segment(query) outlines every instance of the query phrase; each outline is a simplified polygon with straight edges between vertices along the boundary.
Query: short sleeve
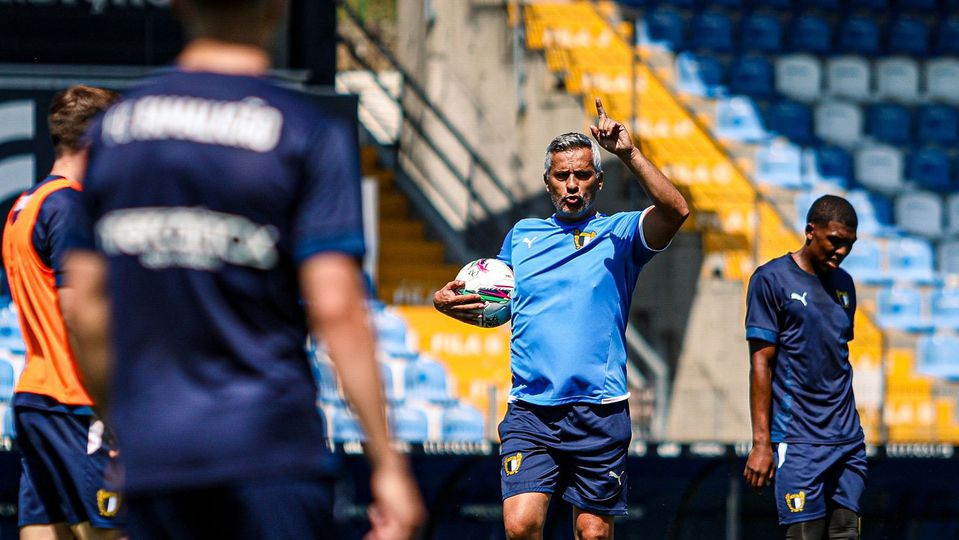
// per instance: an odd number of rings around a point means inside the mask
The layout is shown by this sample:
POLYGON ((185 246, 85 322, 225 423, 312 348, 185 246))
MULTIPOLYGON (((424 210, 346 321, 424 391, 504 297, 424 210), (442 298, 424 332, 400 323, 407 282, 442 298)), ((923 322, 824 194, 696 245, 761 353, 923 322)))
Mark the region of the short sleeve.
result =
POLYGON ((496 258, 502 261, 512 268, 512 238, 514 229, 511 229, 505 237, 500 251, 496 258))
POLYGON ((616 225, 615 231, 616 235, 629 241, 632 247, 633 261, 637 266, 642 267, 658 253, 664 250, 655 250, 650 248, 646 243, 642 228, 644 219, 653 207, 649 206, 641 212, 633 211, 614 215, 619 221, 616 225))
POLYGON ((365 251, 363 231, 358 145, 355 132, 343 123, 329 121, 313 135, 306 152, 304 176, 292 223, 292 248, 294 260, 300 264, 310 257, 323 252, 334 251, 362 257, 365 251))
POLYGON ((779 314, 779 306, 773 282, 771 283, 769 274, 758 270, 750 280, 747 295, 746 336, 748 340, 756 339, 775 344, 778 342, 779 314))
POLYGON ((80 192, 71 188, 66 188, 55 191, 46 197, 40 210, 33 236, 34 248, 45 264, 54 271, 57 287, 62 286, 63 272, 63 259, 71 244, 74 231, 80 224, 80 214, 79 209, 81 202, 80 192))

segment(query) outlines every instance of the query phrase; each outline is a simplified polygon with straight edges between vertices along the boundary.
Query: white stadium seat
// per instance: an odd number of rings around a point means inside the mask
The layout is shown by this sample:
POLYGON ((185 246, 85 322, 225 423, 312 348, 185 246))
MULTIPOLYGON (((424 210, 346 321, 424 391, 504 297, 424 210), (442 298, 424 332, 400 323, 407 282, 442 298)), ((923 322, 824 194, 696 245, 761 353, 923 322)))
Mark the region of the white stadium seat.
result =
POLYGON ((863 57, 851 56, 841 56, 828 60, 826 66, 826 79, 827 93, 833 96, 850 98, 859 101, 866 100, 870 94, 870 71, 868 62, 863 57))
POLYGON ((884 58, 876 62, 876 97, 880 99, 890 99, 910 103, 916 101, 919 96, 919 68, 917 62, 910 58, 900 57, 884 58))
POLYGON ((927 94, 928 98, 947 101, 953 104, 959 104, 959 60, 948 58, 928 61, 925 66, 925 74, 927 94))
POLYGON ((825 141, 842 146, 850 146, 856 144, 861 140, 863 133, 863 115, 859 107, 853 104, 839 101, 832 101, 816 105, 814 112, 814 131, 817 137, 825 141))
POLYGON ((871 146, 856 151, 854 159, 855 167, 855 175, 858 181, 868 188, 886 192, 894 192, 903 186, 903 153, 894 147, 882 146, 871 146))
POLYGON ((776 90, 786 96, 801 101, 812 101, 820 97, 822 72, 818 59, 810 55, 789 55, 778 58, 775 65, 775 82, 776 90))

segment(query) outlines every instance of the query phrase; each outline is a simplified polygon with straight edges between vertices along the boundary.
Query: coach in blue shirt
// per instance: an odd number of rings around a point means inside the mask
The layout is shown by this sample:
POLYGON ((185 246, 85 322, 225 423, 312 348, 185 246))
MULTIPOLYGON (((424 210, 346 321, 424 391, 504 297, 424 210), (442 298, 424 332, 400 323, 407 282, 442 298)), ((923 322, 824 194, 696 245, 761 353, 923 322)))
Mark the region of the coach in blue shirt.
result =
MULTIPOLYGON (((498 257, 512 267, 516 282, 512 303, 511 369, 513 378, 509 410, 499 429, 501 441, 501 480, 506 532, 509 539, 541 538, 548 505, 554 492, 574 506, 574 524, 577 539, 611 539, 613 516, 626 514, 626 488, 625 461, 631 430, 627 403, 625 330, 633 291, 642 266, 667 246, 688 215, 688 205, 676 188, 638 149, 624 125, 608 117, 597 98, 598 125, 590 128, 600 146, 617 155, 638 178, 654 203, 648 209, 605 216, 597 212, 593 204, 604 183, 599 146, 585 135, 574 132, 558 136, 547 146, 544 183, 557 212, 547 219, 523 219, 507 234, 498 257)), ((465 283, 453 280, 433 295, 438 311, 466 322, 476 318, 475 310, 483 306, 478 295, 456 295, 465 283)))
POLYGON ((751 355, 750 396, 753 442, 744 473, 747 483, 759 490, 774 479, 778 515, 787 539, 807 540, 832 539, 859 539, 859 504, 865 486, 866 466, 864 438, 853 394, 848 342, 852 340, 856 300, 853 279, 838 267, 851 250, 856 239, 857 217, 852 205, 840 196, 826 195, 816 200, 808 212, 804 246, 760 266, 750 280, 747 297, 746 333, 751 355))

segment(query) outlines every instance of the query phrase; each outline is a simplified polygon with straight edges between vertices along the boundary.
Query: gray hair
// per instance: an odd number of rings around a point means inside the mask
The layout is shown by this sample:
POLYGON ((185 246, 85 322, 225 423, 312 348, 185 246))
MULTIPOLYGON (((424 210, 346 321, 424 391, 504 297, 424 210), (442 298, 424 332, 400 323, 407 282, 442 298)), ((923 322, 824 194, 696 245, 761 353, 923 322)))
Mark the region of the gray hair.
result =
POLYGON ((602 167, 600 149, 599 145, 592 139, 582 133, 573 132, 560 135, 554 138, 549 144, 546 150, 544 168, 544 175, 548 175, 550 168, 553 154, 579 148, 587 148, 591 149, 593 166, 597 174, 602 172, 602 167))

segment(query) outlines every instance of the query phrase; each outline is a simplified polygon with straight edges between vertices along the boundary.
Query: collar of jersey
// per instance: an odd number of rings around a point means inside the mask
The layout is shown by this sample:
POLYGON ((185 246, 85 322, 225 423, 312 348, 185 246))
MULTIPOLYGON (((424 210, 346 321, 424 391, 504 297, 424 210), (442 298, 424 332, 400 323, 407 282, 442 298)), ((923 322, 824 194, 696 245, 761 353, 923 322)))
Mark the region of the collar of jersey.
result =
POLYGON ((578 227, 595 219, 607 216, 599 212, 597 212, 589 217, 578 221, 572 222, 559 220, 555 212, 549 219, 556 225, 562 227, 578 227))

